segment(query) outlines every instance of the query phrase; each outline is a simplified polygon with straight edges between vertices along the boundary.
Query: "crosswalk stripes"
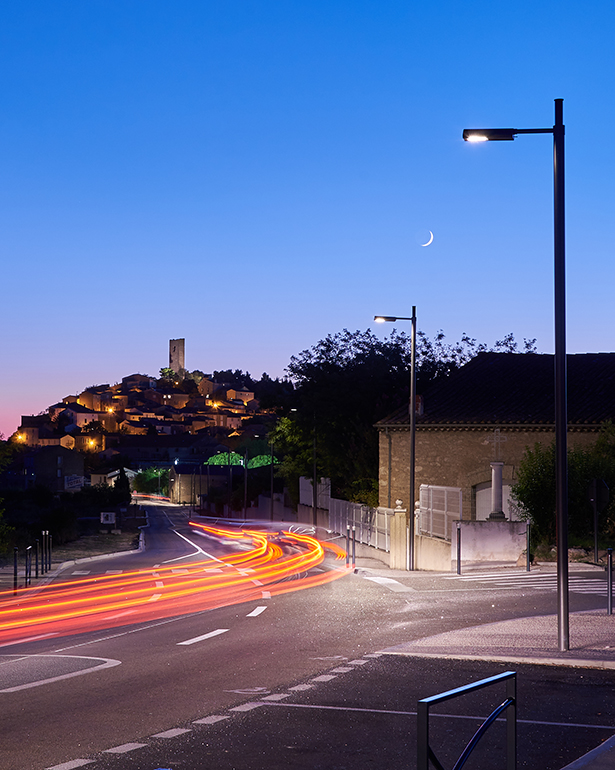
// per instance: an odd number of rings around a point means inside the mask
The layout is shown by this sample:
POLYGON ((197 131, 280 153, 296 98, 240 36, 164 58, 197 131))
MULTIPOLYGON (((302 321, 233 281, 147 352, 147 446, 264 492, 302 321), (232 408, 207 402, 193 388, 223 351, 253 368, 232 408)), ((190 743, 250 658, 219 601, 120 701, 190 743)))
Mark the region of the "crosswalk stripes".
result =
MULTIPOLYGON (((532 589, 551 591, 557 591, 557 575, 553 573, 518 572, 471 573, 467 574, 447 576, 443 579, 464 582, 474 582, 495 590, 532 589)), ((607 584, 605 578, 590 578, 573 576, 569 576, 569 592, 607 596, 607 584)))

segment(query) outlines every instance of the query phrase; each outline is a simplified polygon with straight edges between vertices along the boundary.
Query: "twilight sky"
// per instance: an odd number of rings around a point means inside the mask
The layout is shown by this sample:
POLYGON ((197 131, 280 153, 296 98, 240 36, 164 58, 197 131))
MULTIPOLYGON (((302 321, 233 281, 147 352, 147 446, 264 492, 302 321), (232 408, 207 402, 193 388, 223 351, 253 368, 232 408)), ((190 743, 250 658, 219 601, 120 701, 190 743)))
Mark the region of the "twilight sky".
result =
POLYGON ((71 393, 136 372, 155 374, 168 363, 168 339, 186 337, 186 367, 207 370, 237 368, 281 377, 290 357, 333 332, 371 327, 374 313, 408 316, 415 303, 420 328, 431 336, 440 328, 452 342, 465 332, 488 345, 512 331, 518 340, 536 337, 539 351, 553 351, 552 136, 520 136, 514 141, 469 146, 460 139, 463 127, 551 127, 554 98, 565 99, 569 352, 615 351, 612 296, 615 283, 613 111, 615 5, 609 0, 519 0, 515 3, 468 4, 449 0, 257 0, 32 0, 3 4, 0 14, 0 217, 2 346, 0 429, 7 437, 17 428, 21 414, 35 414, 71 393), (421 248, 431 229, 434 243, 421 248))

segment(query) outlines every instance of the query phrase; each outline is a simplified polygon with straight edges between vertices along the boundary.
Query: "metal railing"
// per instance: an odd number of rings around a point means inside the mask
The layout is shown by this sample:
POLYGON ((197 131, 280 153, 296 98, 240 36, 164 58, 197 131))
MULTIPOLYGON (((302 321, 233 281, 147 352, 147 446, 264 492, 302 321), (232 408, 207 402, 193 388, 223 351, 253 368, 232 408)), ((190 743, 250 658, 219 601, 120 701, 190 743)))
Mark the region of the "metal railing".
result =
POLYGON ((329 504, 329 530, 346 537, 348 529, 354 530, 354 536, 357 542, 369 545, 378 549, 388 552, 390 551, 390 522, 395 510, 387 508, 373 508, 369 506, 331 498, 329 504))
POLYGON ((417 710, 417 770, 429 770, 430 761, 437 770, 445 770, 429 744, 429 711, 431 706, 435 705, 502 682, 506 682, 506 698, 483 722, 466 746, 453 766, 452 770, 461 770, 481 739, 488 729, 505 710, 506 712, 506 770, 516 770, 517 738, 517 715, 516 672, 510 671, 418 701, 417 710))
POLYGON ((420 503, 418 530, 420 534, 445 540, 450 542, 452 538, 452 530, 453 522, 462 518, 462 493, 460 488, 442 487, 421 484, 419 493, 420 503))

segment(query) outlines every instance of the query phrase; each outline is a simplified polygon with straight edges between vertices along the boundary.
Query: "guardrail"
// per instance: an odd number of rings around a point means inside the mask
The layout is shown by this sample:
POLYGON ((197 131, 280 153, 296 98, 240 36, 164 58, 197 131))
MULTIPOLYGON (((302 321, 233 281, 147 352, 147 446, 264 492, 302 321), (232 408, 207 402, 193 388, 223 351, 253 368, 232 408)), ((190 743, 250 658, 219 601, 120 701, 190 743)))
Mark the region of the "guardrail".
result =
POLYGON ((517 738, 517 715, 516 672, 510 671, 418 701, 417 710, 417 770, 429 770, 430 761, 437 770, 444 770, 443 766, 437 758, 429 742, 429 711, 432 706, 502 682, 506 682, 506 699, 485 719, 458 758, 452 770, 461 770, 474 749, 493 722, 505 711, 507 725, 506 736, 506 770, 516 770, 517 738))

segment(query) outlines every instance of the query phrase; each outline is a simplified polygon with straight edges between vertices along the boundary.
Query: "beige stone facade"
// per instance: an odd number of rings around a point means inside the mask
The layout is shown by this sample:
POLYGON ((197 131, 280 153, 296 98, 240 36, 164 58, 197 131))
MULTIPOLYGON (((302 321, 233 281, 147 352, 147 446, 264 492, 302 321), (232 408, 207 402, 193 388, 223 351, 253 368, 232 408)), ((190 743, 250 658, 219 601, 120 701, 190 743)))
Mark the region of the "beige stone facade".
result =
MULTIPOLYGON (((417 427, 414 501, 418 500, 420 484, 461 488, 463 497, 463 519, 476 519, 476 490, 482 485, 489 485, 491 481, 491 463, 498 459, 503 462, 503 485, 515 484, 519 464, 527 447, 533 447, 537 442, 547 447, 554 439, 554 430, 548 426, 540 426, 533 429, 529 426, 492 425, 453 427, 437 426, 430 428, 426 426, 417 427)), ((408 426, 380 428, 379 445, 379 504, 385 507, 394 507, 396 499, 402 499, 404 508, 408 508, 409 492, 410 436, 408 426)), ((597 438, 599 427, 589 425, 587 429, 571 428, 568 435, 569 448, 583 447, 593 444, 597 438)))

